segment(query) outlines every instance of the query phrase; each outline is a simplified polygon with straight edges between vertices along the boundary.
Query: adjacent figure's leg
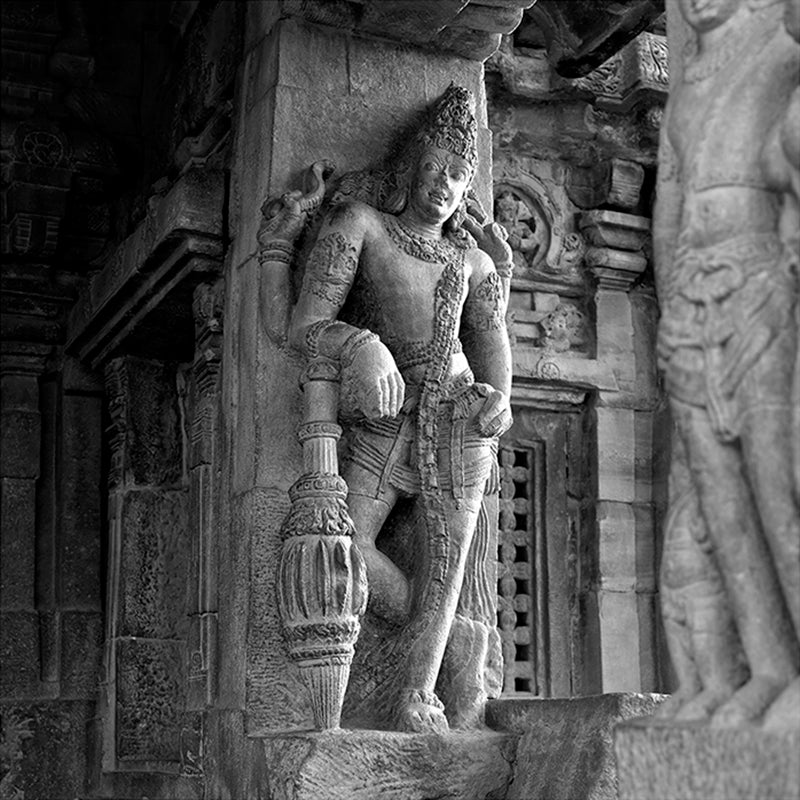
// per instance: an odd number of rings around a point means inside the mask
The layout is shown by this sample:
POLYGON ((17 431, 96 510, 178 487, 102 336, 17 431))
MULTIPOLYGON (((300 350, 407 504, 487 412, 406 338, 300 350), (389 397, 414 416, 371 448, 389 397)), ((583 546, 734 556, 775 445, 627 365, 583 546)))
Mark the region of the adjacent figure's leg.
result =
POLYGON ((722 580, 707 540, 707 533, 680 439, 674 436, 669 491, 670 510, 666 522, 660 586, 662 612, 669 650, 679 683, 678 690, 656 711, 659 717, 685 720, 706 719, 733 694, 746 678, 742 655, 722 580))
POLYGON ((702 512, 752 676, 714 715, 713 724, 728 726, 748 722, 760 717, 777 696, 798 674, 798 650, 793 629, 784 610, 784 600, 776 577, 772 556, 761 528, 754 497, 746 479, 743 453, 738 443, 721 443, 716 436, 704 410, 673 401, 673 407, 688 453, 690 469, 697 488, 702 512))

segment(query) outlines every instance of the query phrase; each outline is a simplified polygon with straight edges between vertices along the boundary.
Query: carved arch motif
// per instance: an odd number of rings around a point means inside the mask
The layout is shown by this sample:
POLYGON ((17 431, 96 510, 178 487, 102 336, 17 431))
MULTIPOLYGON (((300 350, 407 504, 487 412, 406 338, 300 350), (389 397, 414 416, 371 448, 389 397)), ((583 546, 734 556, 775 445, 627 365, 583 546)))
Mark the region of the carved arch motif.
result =
POLYGON ((517 164, 504 165, 501 173, 495 177, 494 192, 494 218, 509 229, 509 241, 515 253, 516 277, 526 277, 538 272, 565 275, 574 272, 582 254, 582 242, 579 235, 565 231, 559 206, 549 187, 537 177, 520 169, 517 164), (510 223, 503 220, 512 214, 517 218, 510 223), (512 209, 512 200, 517 202, 516 208, 512 209), (512 237, 516 228, 516 240, 512 237))

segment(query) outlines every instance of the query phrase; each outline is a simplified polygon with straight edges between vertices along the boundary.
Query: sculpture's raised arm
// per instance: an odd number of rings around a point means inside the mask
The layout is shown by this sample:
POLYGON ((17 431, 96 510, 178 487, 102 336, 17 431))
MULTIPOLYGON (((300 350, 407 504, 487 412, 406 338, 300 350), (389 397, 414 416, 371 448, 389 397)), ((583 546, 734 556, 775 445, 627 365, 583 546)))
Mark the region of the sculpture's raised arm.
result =
POLYGON ((477 420, 481 432, 487 436, 498 436, 505 432, 511 425, 511 415, 509 403, 511 388, 511 357, 509 340, 505 323, 507 297, 500 274, 485 254, 473 250, 473 267, 469 282, 469 292, 463 311, 461 334, 466 354, 477 381, 489 384, 494 390, 487 398, 477 420))

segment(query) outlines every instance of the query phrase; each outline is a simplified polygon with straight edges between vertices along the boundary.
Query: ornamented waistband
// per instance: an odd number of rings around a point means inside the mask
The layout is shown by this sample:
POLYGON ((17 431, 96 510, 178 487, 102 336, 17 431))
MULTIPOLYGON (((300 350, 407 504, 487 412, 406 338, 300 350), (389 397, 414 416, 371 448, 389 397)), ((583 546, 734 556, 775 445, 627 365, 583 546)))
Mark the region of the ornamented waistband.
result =
POLYGON ((736 264, 745 268, 752 264, 758 266, 773 260, 781 253, 783 246, 777 233, 767 233, 742 235, 703 247, 693 246, 679 242, 675 255, 675 264, 683 269, 694 267, 708 273, 713 272, 721 265, 736 264))
MULTIPOLYGON (((428 364, 435 356, 435 347, 433 341, 421 341, 400 342, 396 343, 392 342, 388 345, 394 356, 397 367, 402 372, 416 366, 428 364)), ((450 355, 462 352, 461 341, 456 337, 450 346, 450 355)))

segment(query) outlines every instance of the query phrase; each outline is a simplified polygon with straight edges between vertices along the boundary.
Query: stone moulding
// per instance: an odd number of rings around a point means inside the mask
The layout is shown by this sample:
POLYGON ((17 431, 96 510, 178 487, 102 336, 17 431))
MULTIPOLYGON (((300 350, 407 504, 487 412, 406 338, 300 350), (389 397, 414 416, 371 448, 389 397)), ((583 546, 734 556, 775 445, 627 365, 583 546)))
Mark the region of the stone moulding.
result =
POLYGON ((95 367, 111 356, 133 330, 180 284, 199 275, 208 280, 210 276, 219 273, 224 252, 223 228, 224 178, 222 171, 191 170, 181 176, 164 196, 151 200, 147 217, 131 235, 120 244, 103 269, 91 279, 69 316, 67 327, 67 348, 95 367))

